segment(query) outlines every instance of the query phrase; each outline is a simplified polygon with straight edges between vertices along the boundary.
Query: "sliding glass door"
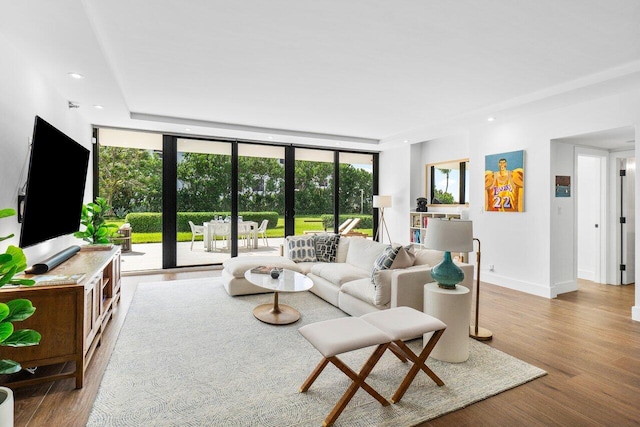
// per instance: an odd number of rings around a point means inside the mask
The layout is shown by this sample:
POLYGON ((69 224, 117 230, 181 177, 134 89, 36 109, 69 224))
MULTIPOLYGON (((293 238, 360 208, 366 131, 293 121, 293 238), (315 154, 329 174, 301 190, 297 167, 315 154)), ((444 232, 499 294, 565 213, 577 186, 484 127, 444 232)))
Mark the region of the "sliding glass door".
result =
POLYGON ((106 197, 111 207, 107 220, 122 226, 130 221, 131 245, 123 255, 123 272, 140 271, 192 266, 215 265, 237 255, 278 255, 285 236, 336 230, 345 219, 359 217, 360 224, 351 231, 370 238, 373 233, 371 201, 375 186, 377 154, 345 152, 280 144, 263 144, 231 140, 194 138, 145 132, 108 129, 95 129, 97 144, 96 166, 98 179, 94 181, 94 194, 106 197))
POLYGON ((176 216, 177 220, 176 243, 176 266, 209 265, 223 262, 231 256, 231 165, 231 143, 226 142, 178 138, 177 143, 177 160, 176 165, 177 179, 176 216))
POLYGON ((238 233, 238 254, 250 253, 256 255, 277 255, 284 238, 285 189, 285 169, 284 165, 285 151, 284 147, 258 144, 238 143, 238 213, 237 221, 238 233))
POLYGON ((334 151, 324 150, 297 148, 295 152, 295 235, 327 230, 333 231, 334 199, 334 151))

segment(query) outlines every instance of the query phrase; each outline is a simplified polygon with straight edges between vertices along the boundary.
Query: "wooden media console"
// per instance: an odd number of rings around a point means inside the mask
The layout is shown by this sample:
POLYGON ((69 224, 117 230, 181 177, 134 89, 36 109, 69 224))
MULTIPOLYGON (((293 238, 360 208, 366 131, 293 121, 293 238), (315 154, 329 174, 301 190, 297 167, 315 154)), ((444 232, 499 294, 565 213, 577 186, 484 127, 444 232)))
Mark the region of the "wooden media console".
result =
POLYGON ((113 311, 120 298, 121 270, 121 250, 119 245, 110 250, 102 251, 81 251, 73 257, 51 270, 46 274, 69 274, 86 273, 81 283, 70 285, 55 285, 39 284, 32 287, 22 287, 6 286, 0 289, 0 301, 5 302, 18 298, 29 299, 37 310, 29 319, 13 324, 18 329, 34 329, 42 335, 40 345, 23 347, 0 347, 2 358, 15 360, 22 365, 23 371, 12 375, 0 376, 0 384, 11 387, 18 387, 75 377, 75 386, 80 389, 83 385, 84 373, 101 340, 102 334, 112 317, 113 311), (43 369, 47 366, 75 362, 72 370, 61 370, 43 369), (26 372, 24 368, 37 368, 33 374, 26 372))

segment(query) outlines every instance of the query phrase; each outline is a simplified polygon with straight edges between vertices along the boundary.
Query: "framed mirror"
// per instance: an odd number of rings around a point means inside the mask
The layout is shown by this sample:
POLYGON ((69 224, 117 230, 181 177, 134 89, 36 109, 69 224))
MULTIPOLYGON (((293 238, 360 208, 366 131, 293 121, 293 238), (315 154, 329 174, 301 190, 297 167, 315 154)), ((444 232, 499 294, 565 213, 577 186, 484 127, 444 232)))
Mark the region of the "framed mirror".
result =
POLYGON ((461 159, 429 164, 426 165, 426 181, 425 188, 428 190, 426 196, 429 201, 429 205, 463 205, 468 204, 469 176, 469 159, 461 159))

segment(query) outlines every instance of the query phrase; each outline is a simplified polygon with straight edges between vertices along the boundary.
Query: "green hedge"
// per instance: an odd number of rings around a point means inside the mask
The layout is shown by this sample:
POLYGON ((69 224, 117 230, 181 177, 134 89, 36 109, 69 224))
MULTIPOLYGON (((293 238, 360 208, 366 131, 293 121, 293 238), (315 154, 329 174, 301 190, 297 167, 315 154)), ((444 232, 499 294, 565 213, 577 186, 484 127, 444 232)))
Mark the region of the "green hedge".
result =
MULTIPOLYGON (((144 233, 153 233, 162 231, 162 213, 130 213, 125 216, 125 221, 131 225, 133 232, 144 233)), ((225 217, 230 215, 230 212, 179 212, 177 215, 177 222, 178 232, 190 232, 189 219, 195 224, 199 225, 216 217, 220 216, 225 217)), ((276 228, 279 216, 277 212, 239 212, 239 215, 243 217, 243 220, 250 221, 254 221, 259 224, 265 219, 269 220, 268 228, 276 228)))

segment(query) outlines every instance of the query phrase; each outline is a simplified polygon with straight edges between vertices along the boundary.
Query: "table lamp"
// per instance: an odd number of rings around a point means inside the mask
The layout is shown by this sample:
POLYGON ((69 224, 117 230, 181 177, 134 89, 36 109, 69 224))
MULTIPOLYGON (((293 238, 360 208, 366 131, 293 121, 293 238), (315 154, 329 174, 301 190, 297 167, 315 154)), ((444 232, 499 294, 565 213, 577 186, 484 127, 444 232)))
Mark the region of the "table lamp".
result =
POLYGON ((427 248, 444 251, 444 256, 442 262, 431 268, 431 275, 441 288, 453 290, 464 278, 464 273, 461 268, 452 262, 451 252, 469 252, 473 251, 473 236, 472 221, 460 220, 438 219, 429 220, 425 235, 424 246, 427 248))
POLYGON ((392 207, 391 199, 391 195, 373 195, 373 208, 380 208, 380 219, 379 223, 374 240, 377 240, 380 234, 381 240, 379 241, 383 242, 384 240, 382 229, 386 230, 387 235, 391 244, 391 239, 384 217, 384 207, 392 207))

